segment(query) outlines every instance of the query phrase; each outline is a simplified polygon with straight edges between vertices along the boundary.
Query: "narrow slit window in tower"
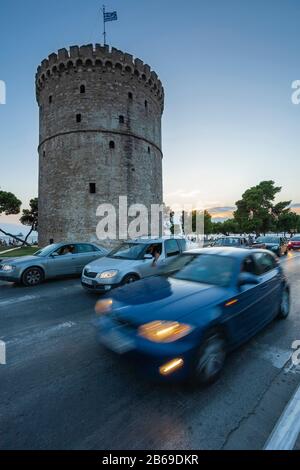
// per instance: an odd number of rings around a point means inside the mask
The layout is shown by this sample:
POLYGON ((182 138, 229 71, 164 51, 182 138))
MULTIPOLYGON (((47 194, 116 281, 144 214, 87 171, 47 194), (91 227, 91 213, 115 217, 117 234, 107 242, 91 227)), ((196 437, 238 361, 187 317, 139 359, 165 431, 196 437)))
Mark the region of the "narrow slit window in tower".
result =
POLYGON ((109 144, 109 148, 111 149, 115 149, 115 142, 114 141, 110 141, 109 144))
POLYGON ((85 85, 81 85, 80 88, 80 93, 83 94, 84 94, 86 90, 85 85))
POLYGON ((76 117, 76 122, 79 123, 81 122, 82 118, 81 114, 77 114, 76 117))
POLYGON ((124 121, 124 117, 125 116, 121 115, 119 117, 119 122, 120 124, 124 124, 125 120, 124 121))
POLYGON ((51 104, 53 100, 53 98, 51 94, 49 97, 49 104, 51 104))
POLYGON ((95 194, 96 192, 96 184, 94 183, 90 183, 89 186, 89 190, 90 194, 95 194))
POLYGON ((132 92, 130 92, 128 93, 128 97, 131 101, 133 99, 133 95, 132 92))

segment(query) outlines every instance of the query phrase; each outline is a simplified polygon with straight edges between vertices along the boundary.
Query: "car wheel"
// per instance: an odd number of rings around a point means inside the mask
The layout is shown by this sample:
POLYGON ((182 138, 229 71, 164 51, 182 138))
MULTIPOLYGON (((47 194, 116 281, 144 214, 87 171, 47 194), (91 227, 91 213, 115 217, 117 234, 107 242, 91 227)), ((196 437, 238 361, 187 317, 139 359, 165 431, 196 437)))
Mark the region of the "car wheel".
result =
POLYGON ((279 311, 278 317, 281 319, 286 319, 288 316, 290 312, 290 293, 288 288, 285 288, 282 295, 279 311))
POLYGON ((129 274, 125 276, 122 281, 122 285, 130 284, 131 283, 135 282, 139 280, 139 277, 137 275, 133 274, 129 274))
POLYGON ((22 283, 27 287, 32 287, 40 284, 44 279, 44 275, 43 270, 37 267, 33 267, 25 270, 22 276, 22 283))
POLYGON ((196 379, 197 383, 204 384, 210 384, 216 381, 220 375, 226 359, 226 342, 224 336, 220 332, 216 331, 208 334, 200 348, 197 355, 193 370, 193 378, 196 379))

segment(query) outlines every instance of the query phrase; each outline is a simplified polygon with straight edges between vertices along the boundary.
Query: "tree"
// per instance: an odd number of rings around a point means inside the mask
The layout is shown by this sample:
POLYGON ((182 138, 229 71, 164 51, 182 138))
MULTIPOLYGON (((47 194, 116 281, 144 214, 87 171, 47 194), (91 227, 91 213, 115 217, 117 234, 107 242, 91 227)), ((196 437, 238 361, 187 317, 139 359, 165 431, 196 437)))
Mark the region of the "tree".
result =
POLYGON ((291 201, 286 201, 278 203, 274 206, 273 202, 277 194, 281 191, 281 187, 276 187, 274 181, 263 181, 256 186, 250 188, 242 195, 242 199, 236 202, 237 209, 234 213, 234 219, 238 224, 240 231, 248 233, 254 231, 258 234, 267 232, 274 228, 278 219, 284 211, 288 211, 287 207, 291 201))
POLYGON ((287 232, 291 233, 300 231, 300 217, 297 213, 289 211, 284 211, 283 213, 279 215, 277 222, 277 231, 286 233, 287 232))
POLYGON ((228 219, 223 222, 223 228, 222 226, 223 232, 221 233, 231 234, 231 233, 235 234, 239 233, 239 229, 238 224, 234 219, 228 219))
POLYGON ((38 198, 35 198, 30 200, 30 209, 24 209, 20 221, 23 225, 29 226, 31 227, 24 241, 24 244, 26 244, 29 237, 33 231, 37 231, 38 227, 38 198))
MULTIPOLYGON (((0 190, 0 215, 4 213, 6 215, 15 215, 20 213, 20 208, 22 203, 13 193, 0 190)), ((18 241, 23 243, 23 240, 16 236, 12 234, 7 232, 0 228, 0 232, 7 236, 11 237, 18 241)))
POLYGON ((5 212, 5 215, 14 215, 19 213, 20 212, 21 202, 13 193, 2 191, 0 189, 0 215, 5 212))
POLYGON ((185 222, 189 225, 187 226, 192 229, 192 233, 197 233, 198 235, 202 235, 202 230, 204 230, 204 234, 208 234, 212 233, 212 218, 208 211, 207 210, 201 211, 193 210, 191 213, 185 214, 186 220, 185 218, 185 222), (200 221, 204 216, 203 224, 201 223, 197 225, 197 217, 200 221))
POLYGON ((222 234, 226 236, 227 236, 232 233, 234 234, 239 233, 239 228, 237 222, 233 219, 229 219, 222 222, 218 222, 212 223, 212 233, 217 234, 221 233, 222 234))

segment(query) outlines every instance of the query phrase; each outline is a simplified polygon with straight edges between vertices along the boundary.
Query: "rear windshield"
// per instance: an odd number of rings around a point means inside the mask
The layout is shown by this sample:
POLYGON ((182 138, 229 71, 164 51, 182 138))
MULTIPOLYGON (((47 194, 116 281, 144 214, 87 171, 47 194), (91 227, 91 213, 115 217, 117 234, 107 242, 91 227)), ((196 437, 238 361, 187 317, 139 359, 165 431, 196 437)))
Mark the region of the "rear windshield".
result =
POLYGON ((235 262, 234 258, 227 256, 202 254, 200 255, 184 255, 180 260, 186 262, 184 266, 180 267, 178 271, 172 274, 171 277, 182 280, 208 284, 212 284, 217 286, 226 287, 231 283, 234 272, 234 268, 235 262))
POLYGON ((278 244, 280 240, 280 238, 278 237, 266 236, 262 236, 264 237, 258 237, 256 241, 260 243, 271 243, 278 244))
POLYGON ((215 244, 217 246, 238 246, 240 243, 240 239, 236 238, 224 238, 217 240, 215 244))

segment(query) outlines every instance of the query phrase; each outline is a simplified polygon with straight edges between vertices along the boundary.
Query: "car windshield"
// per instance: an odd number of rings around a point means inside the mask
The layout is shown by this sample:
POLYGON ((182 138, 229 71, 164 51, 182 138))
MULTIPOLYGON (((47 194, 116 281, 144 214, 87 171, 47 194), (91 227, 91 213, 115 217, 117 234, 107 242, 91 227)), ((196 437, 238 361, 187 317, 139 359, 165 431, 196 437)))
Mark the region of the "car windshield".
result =
POLYGON ((230 284, 233 276, 235 262, 233 258, 226 256, 202 254, 200 255, 185 255, 181 257, 181 262, 185 263, 176 272, 171 275, 171 277, 182 280, 201 283, 212 284, 218 286, 225 287, 230 284))
POLYGON ((278 244, 279 242, 279 238, 277 237, 268 236, 264 236, 262 237, 258 237, 256 241, 260 243, 269 243, 278 244))
POLYGON ((144 251, 147 245, 143 243, 125 243, 110 252, 109 257, 110 258, 119 259, 136 260, 141 258, 144 251))
POLYGON ((235 246, 239 245, 239 239, 237 238, 224 238, 217 240, 215 244, 217 246, 235 246))
POLYGON ((46 257, 47 256, 52 252, 59 247, 59 245, 53 244, 52 245, 48 245, 47 247, 41 249, 34 253, 34 256, 42 257, 46 257))

